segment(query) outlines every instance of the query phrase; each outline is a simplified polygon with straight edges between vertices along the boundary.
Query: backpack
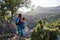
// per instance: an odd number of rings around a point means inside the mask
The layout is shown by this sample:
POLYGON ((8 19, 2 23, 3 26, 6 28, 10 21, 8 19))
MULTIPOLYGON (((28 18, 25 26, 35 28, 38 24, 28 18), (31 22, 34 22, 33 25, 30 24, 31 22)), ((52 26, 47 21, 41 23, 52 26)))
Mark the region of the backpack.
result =
POLYGON ((20 25, 21 21, 21 17, 17 17, 15 21, 17 21, 15 23, 17 24, 15 25, 20 25))
POLYGON ((19 19, 19 17, 16 17, 15 20, 15 24, 18 25, 19 19))

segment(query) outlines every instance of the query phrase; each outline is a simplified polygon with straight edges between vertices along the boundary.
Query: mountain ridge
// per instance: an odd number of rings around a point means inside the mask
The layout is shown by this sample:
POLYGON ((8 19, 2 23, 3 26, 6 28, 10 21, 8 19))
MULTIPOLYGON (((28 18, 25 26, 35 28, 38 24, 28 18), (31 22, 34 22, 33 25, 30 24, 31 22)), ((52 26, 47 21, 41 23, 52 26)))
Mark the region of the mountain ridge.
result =
POLYGON ((29 11, 25 13, 31 15, 32 14, 36 14, 41 13, 39 14, 46 13, 60 13, 60 6, 54 7, 43 7, 37 6, 33 11, 29 11))

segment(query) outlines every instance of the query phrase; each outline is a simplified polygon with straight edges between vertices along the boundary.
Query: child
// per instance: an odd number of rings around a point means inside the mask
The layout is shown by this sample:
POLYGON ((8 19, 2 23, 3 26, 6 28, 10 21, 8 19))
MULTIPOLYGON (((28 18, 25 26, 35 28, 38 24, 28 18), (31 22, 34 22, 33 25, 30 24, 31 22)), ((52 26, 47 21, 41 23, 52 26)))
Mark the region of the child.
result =
POLYGON ((25 18, 23 18, 24 25, 24 29, 21 31, 23 31, 23 35, 24 37, 28 37, 29 35, 29 28, 27 26, 27 21, 26 23, 25 18))

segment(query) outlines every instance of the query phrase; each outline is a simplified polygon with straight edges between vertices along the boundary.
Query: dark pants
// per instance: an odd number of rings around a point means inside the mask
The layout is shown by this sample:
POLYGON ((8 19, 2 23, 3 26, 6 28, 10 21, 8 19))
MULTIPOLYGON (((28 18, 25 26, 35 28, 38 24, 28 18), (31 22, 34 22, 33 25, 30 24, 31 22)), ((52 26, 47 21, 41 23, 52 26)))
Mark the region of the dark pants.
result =
POLYGON ((23 36, 23 32, 21 27, 19 26, 17 27, 18 33, 19 36, 23 36))

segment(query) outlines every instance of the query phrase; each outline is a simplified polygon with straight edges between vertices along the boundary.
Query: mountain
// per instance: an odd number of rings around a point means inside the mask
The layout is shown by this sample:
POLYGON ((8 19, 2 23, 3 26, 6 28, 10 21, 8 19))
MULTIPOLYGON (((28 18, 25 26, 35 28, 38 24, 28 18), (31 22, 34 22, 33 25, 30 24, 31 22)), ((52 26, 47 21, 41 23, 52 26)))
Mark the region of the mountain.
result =
POLYGON ((60 13, 60 6, 54 7, 41 7, 39 6, 37 7, 32 11, 27 12, 28 14, 33 13, 31 14, 36 14, 41 13, 39 14, 44 13, 60 13))
POLYGON ((42 18, 43 19, 48 21, 53 20, 55 20, 59 18, 60 18, 59 14, 60 16, 60 6, 54 7, 41 7, 40 6, 36 7, 33 11, 26 12, 25 14, 23 14, 26 19, 26 20, 28 24, 28 26, 32 28, 36 26, 36 21, 42 18), (49 19, 50 20, 48 20, 48 19, 49 19))

